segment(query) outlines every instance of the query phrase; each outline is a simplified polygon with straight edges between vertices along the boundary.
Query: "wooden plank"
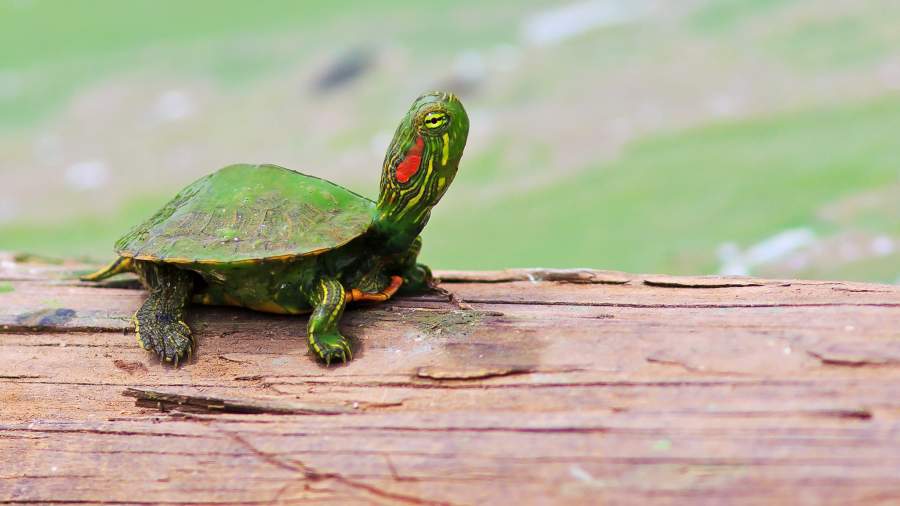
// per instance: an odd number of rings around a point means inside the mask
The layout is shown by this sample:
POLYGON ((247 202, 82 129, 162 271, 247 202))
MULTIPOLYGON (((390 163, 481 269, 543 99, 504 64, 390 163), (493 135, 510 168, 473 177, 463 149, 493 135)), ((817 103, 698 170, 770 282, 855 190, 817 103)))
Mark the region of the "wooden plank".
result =
POLYGON ((762 504, 894 504, 900 494, 900 287, 862 283, 641 275, 584 270, 564 271, 441 272, 445 288, 462 300, 464 310, 440 292, 347 311, 343 328, 354 340, 355 361, 328 369, 311 360, 305 349, 305 320, 226 308, 195 308, 190 321, 200 343, 195 361, 177 369, 162 365, 136 346, 129 319, 145 294, 128 278, 95 287, 73 279, 82 265, 24 263, 0 257, 0 437, 0 466, 0 503, 407 504, 559 503, 762 504))

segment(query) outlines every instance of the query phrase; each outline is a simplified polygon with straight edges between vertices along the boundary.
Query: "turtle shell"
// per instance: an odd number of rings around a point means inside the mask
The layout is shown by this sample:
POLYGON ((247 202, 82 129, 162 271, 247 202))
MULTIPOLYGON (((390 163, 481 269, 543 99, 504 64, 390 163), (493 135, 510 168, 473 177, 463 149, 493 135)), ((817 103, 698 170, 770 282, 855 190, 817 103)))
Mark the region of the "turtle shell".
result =
POLYGON ((196 181, 184 189, 148 220, 134 228, 115 244, 119 256, 173 263, 231 263, 314 255, 343 245, 367 231, 375 217, 375 203, 331 182, 274 165, 230 165, 196 181))

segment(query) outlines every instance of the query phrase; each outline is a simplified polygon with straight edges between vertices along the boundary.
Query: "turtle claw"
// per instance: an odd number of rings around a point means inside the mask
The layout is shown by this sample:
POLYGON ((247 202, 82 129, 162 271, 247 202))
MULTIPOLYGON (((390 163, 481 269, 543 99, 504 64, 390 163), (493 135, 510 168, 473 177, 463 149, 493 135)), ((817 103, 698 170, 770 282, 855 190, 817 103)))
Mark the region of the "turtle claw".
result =
POLYGON ((154 318, 143 318, 139 314, 135 318, 135 327, 138 340, 144 349, 156 354, 161 362, 171 364, 178 368, 180 363, 190 360, 192 355, 193 341, 190 328, 182 321, 162 317, 154 318))
POLYGON ((326 366, 330 366, 333 361, 337 363, 338 358, 341 363, 345 363, 352 359, 352 352, 347 339, 339 334, 330 334, 326 335, 316 336, 311 342, 311 347, 321 360, 325 362, 326 366))

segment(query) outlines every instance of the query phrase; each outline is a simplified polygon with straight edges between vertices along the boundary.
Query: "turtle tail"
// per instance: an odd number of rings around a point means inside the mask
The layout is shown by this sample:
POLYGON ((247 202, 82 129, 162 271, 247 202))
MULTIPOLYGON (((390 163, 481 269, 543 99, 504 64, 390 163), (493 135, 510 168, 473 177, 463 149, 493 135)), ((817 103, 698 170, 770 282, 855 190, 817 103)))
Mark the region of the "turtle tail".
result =
POLYGON ((134 267, 132 258, 128 257, 120 257, 100 270, 90 274, 79 277, 83 281, 89 281, 93 282, 100 281, 124 272, 134 272, 134 267))

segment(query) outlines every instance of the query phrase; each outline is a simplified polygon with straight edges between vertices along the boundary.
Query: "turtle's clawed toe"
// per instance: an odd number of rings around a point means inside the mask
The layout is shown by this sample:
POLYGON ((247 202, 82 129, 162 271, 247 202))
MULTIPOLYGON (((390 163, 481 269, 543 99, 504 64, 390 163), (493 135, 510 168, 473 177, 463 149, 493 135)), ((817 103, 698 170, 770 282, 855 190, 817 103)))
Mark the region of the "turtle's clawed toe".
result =
POLYGON ((161 362, 170 363, 176 366, 190 358, 192 354, 193 344, 190 327, 182 321, 164 315, 154 315, 144 316, 139 312, 134 318, 137 337, 143 348, 156 354, 161 362))
POLYGON ((352 352, 348 340, 339 334, 329 334, 317 336, 309 342, 312 349, 320 359, 330 366, 333 363, 345 363, 352 359, 352 352))

